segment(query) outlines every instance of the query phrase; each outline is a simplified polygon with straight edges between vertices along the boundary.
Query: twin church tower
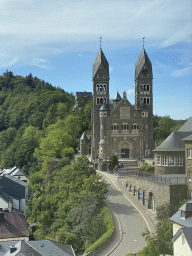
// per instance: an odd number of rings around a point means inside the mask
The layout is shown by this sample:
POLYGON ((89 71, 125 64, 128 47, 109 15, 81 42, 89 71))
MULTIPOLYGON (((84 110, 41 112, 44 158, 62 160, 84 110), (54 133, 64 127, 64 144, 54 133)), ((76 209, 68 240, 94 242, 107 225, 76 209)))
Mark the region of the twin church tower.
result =
POLYGON ((95 167, 101 170, 107 170, 110 157, 117 154, 118 159, 138 159, 152 157, 152 150, 154 149, 153 130, 153 87, 152 83, 153 77, 152 70, 152 66, 144 47, 136 64, 135 71, 135 105, 132 105, 127 99, 126 92, 123 93, 123 98, 117 93, 111 103, 109 96, 109 64, 101 48, 100 48, 93 65, 93 104, 91 120, 92 124, 92 136, 88 136, 84 133, 80 140, 80 155, 90 155, 95 167))

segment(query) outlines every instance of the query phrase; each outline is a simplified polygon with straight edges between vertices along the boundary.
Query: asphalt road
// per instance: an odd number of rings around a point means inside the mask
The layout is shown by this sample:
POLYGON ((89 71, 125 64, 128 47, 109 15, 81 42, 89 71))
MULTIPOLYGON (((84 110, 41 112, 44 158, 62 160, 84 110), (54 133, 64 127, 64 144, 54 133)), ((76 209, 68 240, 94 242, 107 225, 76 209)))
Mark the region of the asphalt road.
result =
POLYGON ((110 184, 109 192, 106 194, 106 200, 113 213, 115 222, 115 236, 112 242, 103 250, 96 256, 108 256, 106 255, 115 256, 124 256, 127 252, 136 253, 142 249, 146 244, 144 239, 141 234, 147 227, 147 225, 140 213, 133 206, 130 202, 116 186, 115 187, 114 181, 117 177, 110 175, 106 174, 106 176, 102 174, 103 178, 110 184))

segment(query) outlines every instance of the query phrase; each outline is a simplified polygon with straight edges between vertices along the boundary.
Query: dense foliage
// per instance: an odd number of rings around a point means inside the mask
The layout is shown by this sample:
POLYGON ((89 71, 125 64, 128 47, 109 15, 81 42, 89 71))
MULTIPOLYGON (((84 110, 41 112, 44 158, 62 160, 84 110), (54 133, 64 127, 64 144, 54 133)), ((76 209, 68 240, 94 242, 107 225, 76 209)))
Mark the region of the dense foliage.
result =
POLYGON ((74 111, 73 107, 75 103, 74 96, 64 91, 63 89, 54 87, 50 84, 35 77, 35 78, 30 74, 25 78, 21 76, 14 76, 12 72, 6 71, 0 78, 0 139, 1 143, 0 154, 0 168, 9 168, 16 165, 28 174, 37 170, 38 168, 37 158, 38 154, 34 155, 35 149, 41 145, 41 151, 43 146, 46 151, 46 147, 53 146, 52 150, 54 151, 54 144, 57 144, 61 135, 60 147, 62 147, 64 140, 68 140, 68 144, 70 144, 70 150, 66 149, 67 153, 63 148, 63 152, 55 152, 49 153, 57 157, 61 157, 61 155, 71 156, 78 146, 80 136, 84 130, 91 130, 90 125, 91 110, 92 102, 89 102, 89 99, 84 100, 84 105, 79 108, 78 105, 74 111), (49 127, 57 123, 56 127, 49 127))
POLYGON ((154 139, 156 142, 157 146, 161 144, 172 132, 177 131, 179 130, 181 126, 185 123, 186 120, 174 120, 169 117, 171 116, 166 116, 160 117, 156 115, 156 116, 153 117, 153 125, 154 139))
POLYGON ((35 239, 53 239, 59 242, 71 244, 76 248, 80 250, 85 250, 102 236, 107 230, 107 226, 104 220, 105 215, 103 210, 104 204, 103 202, 104 196, 107 191, 107 184, 99 179, 101 178, 95 171, 86 157, 80 157, 73 164, 69 164, 67 158, 64 158, 60 161, 53 160, 47 164, 48 173, 44 169, 32 175, 30 182, 30 187, 36 191, 34 199, 30 200, 29 205, 25 213, 26 217, 29 219, 30 223, 38 222, 37 229, 34 233, 35 239))

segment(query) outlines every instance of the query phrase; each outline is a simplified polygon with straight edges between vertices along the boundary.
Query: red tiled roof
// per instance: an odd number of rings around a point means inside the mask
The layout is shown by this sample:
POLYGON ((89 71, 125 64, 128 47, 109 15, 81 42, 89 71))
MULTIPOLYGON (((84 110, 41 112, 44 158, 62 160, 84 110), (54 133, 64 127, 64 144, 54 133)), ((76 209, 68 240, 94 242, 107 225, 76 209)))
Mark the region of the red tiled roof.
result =
POLYGON ((21 237, 28 237, 29 235, 29 229, 27 221, 27 219, 20 214, 16 212, 4 212, 4 219, 0 218, 0 239, 14 238, 21 237))

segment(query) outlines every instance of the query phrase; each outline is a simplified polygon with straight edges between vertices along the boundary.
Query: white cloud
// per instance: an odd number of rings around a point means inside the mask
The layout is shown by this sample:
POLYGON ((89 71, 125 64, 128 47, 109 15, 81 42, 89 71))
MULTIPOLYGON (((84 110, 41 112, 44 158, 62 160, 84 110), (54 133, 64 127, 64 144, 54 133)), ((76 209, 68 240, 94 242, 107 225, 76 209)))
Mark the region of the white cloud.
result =
POLYGON ((49 61, 44 59, 38 58, 34 58, 32 61, 31 65, 34 66, 42 68, 48 68, 48 66, 44 64, 41 63, 48 63, 49 61))
POLYGON ((6 68, 12 66, 18 62, 19 58, 19 56, 15 56, 12 60, 9 61, 7 60, 8 58, 9 57, 3 54, 0 54, 0 68, 6 68))
POLYGON ((134 89, 130 89, 127 91, 127 95, 129 95, 136 92, 135 91, 134 89))
POLYGON ((172 76, 177 77, 181 76, 185 76, 192 73, 192 66, 189 66, 189 67, 181 69, 175 70, 176 71, 172 72, 172 76))
MULTIPOLYGON (((19 60, 23 60, 22 56, 30 55, 30 60, 37 56, 41 58, 53 54, 57 55, 61 52, 77 51, 79 47, 86 50, 96 47, 93 42, 99 41, 99 37, 103 35, 103 45, 105 42, 110 49, 110 41, 114 48, 114 40, 117 47, 127 47, 142 44, 142 37, 146 36, 146 45, 158 47, 166 47, 182 41, 190 42, 189 39, 192 33, 192 26, 190 18, 191 8, 190 0, 185 0, 185 5, 179 0, 171 0, 167 1, 161 0, 148 0, 144 1, 138 0, 132 1, 123 0, 97 1, 70 1, 72 0, 60 1, 51 0, 47 1, 29 0, 14 0, 10 1, 1 1, 0 6, 0 31, 1 35, 0 48, 3 51, 9 50, 9 57, 13 59, 16 54, 20 56, 19 60), (30 54, 28 49, 32 49, 30 54)), ((38 64, 42 67, 47 67, 43 64, 38 64)))

